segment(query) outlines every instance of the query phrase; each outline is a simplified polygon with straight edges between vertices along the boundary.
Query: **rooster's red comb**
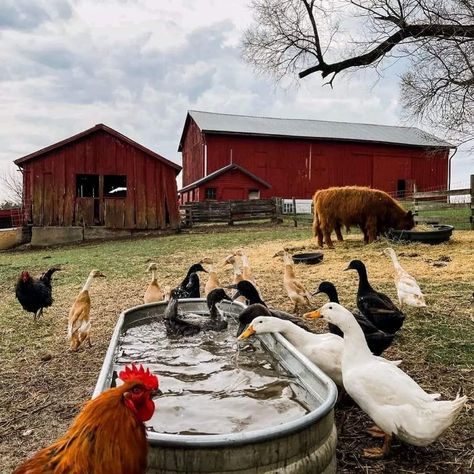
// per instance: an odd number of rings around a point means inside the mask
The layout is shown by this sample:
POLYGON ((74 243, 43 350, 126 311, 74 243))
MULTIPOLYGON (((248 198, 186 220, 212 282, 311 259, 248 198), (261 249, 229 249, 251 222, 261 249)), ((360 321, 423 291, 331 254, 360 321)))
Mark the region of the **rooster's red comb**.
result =
POLYGON ((130 366, 126 366, 124 370, 119 373, 119 378, 124 382, 128 381, 135 380, 139 381, 144 384, 147 389, 152 390, 157 390, 159 385, 158 377, 152 374, 148 368, 145 371, 143 365, 137 366, 133 364, 130 366))

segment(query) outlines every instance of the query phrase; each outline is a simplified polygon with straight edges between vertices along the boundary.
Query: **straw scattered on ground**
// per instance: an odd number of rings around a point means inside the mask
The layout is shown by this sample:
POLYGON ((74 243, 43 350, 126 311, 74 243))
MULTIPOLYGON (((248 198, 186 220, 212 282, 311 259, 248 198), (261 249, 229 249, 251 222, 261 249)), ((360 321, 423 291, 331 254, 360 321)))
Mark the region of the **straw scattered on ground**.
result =
MULTIPOLYGON (((285 247, 299 252, 316 248, 308 227, 237 226, 233 229, 221 228, 200 228, 191 233, 165 237, 74 246, 48 250, 10 252, 0 255, 0 363, 2 367, 0 381, 0 454, 3 472, 8 472, 28 455, 50 443, 64 432, 84 401, 91 396, 114 325, 121 310, 141 303, 148 279, 145 269, 150 261, 158 261, 160 282, 172 286, 178 283, 191 263, 207 256, 220 263, 230 252, 244 247, 250 258, 255 276, 268 305, 291 311, 292 305, 282 288, 282 259, 273 256, 285 247), (91 268, 98 268, 108 275, 108 279, 95 281, 92 290, 93 348, 69 353, 66 338, 67 312, 91 268), (20 272, 25 268, 37 276, 49 267, 60 263, 64 269, 54 277, 54 304, 37 324, 19 306, 14 296, 13 287, 20 272)), ((389 359, 403 359, 402 368, 419 382, 426 390, 441 393, 444 398, 453 398, 460 388, 471 398, 474 391, 473 352, 474 231, 455 232, 451 242, 435 246, 389 244, 397 250, 403 267, 416 277, 426 296, 428 309, 407 309, 407 320, 397 342, 385 353, 389 359)), ((469 404, 458 421, 439 441, 426 448, 395 445, 392 455, 384 461, 367 461, 360 456, 362 448, 376 444, 363 430, 371 425, 367 416, 352 404, 345 402, 335 409, 339 435, 338 454, 339 472, 402 473, 458 473, 471 471, 474 460, 474 425, 469 404)), ((350 308, 355 306, 356 273, 342 271, 351 259, 359 258, 366 262, 370 280, 374 286, 396 299, 391 261, 380 252, 388 245, 386 241, 364 246, 359 235, 350 235, 333 250, 325 250, 323 263, 316 266, 297 265, 297 276, 312 290, 323 280, 333 281, 339 290, 341 302, 350 308)), ((231 281, 231 267, 217 266, 223 283, 231 281)), ((325 297, 314 297, 314 307, 324 304, 325 297)), ((324 322, 317 322, 318 328, 325 332, 324 322)))

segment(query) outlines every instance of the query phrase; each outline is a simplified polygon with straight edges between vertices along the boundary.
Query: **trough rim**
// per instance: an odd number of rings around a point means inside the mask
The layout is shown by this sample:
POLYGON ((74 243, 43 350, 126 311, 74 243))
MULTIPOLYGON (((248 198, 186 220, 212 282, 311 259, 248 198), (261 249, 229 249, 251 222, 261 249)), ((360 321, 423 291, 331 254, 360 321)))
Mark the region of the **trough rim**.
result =
MULTIPOLYGON (((288 350, 325 386, 328 395, 319 407, 296 419, 274 426, 262 429, 237 433, 209 435, 185 435, 158 433, 153 431, 146 430, 148 442, 151 446, 161 446, 199 449, 204 448, 216 448, 242 445, 265 442, 284 437, 301 431, 317 422, 331 412, 337 400, 337 388, 332 380, 305 356, 298 351, 295 347, 280 334, 264 334, 273 338, 288 350)), ((135 306, 121 312, 112 335, 92 397, 95 398, 107 388, 106 384, 109 377, 117 344, 127 315, 148 308, 163 305, 163 301, 135 306)), ((179 300, 185 302, 207 303, 205 298, 191 298, 179 300)), ((264 337, 257 335, 257 336, 265 346, 264 337)), ((245 308, 244 304, 237 302, 232 303, 245 308)))

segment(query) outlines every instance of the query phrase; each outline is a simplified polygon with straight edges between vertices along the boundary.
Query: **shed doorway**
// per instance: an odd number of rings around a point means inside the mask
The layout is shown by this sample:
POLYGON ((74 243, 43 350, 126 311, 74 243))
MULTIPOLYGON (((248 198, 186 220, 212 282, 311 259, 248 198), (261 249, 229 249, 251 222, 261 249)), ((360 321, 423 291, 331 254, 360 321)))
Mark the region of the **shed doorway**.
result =
POLYGON ((406 195, 406 184, 407 184, 405 179, 399 179, 397 182, 397 198, 404 198, 406 195))

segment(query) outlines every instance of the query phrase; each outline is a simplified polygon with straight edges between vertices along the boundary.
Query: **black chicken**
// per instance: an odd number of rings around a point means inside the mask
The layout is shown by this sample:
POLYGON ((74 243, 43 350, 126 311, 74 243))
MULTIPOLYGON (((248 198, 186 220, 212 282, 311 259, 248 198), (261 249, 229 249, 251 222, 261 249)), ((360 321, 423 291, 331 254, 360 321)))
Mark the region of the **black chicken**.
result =
POLYGON ((33 278, 26 270, 22 272, 15 289, 17 299, 25 311, 30 312, 34 314, 34 321, 43 314, 43 309, 51 306, 53 302, 51 281, 52 275, 60 269, 56 267, 53 267, 49 269, 38 279, 33 278))

